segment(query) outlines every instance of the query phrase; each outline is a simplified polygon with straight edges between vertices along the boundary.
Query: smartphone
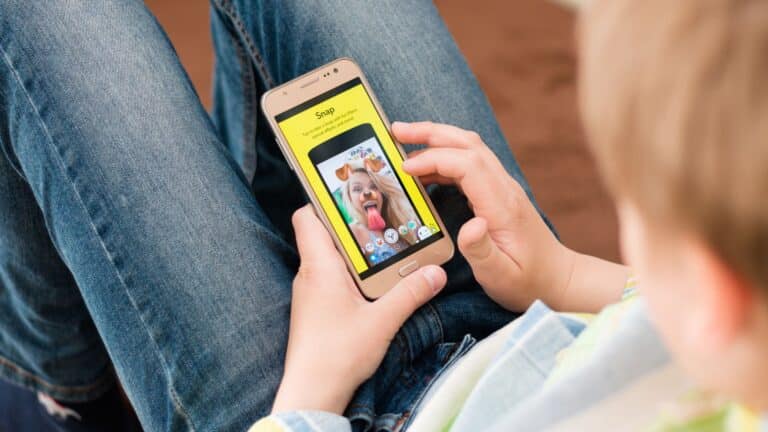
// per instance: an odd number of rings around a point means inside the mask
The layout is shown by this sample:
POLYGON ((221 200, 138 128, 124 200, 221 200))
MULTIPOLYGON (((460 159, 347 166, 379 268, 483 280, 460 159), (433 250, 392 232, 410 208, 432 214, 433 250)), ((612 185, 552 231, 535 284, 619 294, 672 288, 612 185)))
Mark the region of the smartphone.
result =
POLYGON ((418 179, 407 174, 400 168, 406 154, 389 132, 389 124, 359 66, 350 58, 341 58, 271 90, 262 96, 261 106, 288 163, 298 176, 318 215, 329 231, 360 291, 368 299, 379 298, 401 279, 426 264, 441 264, 449 260, 454 252, 454 245, 432 203, 418 179))

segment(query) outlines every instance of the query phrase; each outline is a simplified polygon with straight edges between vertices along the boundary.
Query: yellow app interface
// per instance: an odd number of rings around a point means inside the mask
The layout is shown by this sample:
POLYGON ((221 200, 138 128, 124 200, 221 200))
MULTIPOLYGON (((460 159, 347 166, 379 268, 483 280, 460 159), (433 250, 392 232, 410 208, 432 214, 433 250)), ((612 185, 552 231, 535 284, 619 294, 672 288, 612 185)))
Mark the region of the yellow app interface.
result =
POLYGON ((402 158, 360 79, 356 78, 283 113, 277 115, 275 119, 298 163, 360 278, 364 279, 406 256, 444 237, 414 179, 401 169, 402 158))

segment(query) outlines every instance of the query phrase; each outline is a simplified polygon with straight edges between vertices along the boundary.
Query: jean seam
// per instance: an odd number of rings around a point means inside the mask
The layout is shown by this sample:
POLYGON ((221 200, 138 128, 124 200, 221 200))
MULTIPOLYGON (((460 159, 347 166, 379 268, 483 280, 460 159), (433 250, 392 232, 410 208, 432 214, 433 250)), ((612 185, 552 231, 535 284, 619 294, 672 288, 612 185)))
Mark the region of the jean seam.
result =
POLYGON ((29 371, 0 354, 0 368, 18 376, 26 380, 30 380, 44 388, 56 393, 76 395, 93 392, 107 385, 112 377, 112 373, 108 371, 91 384, 83 385, 65 386, 53 384, 29 371))
MULTIPOLYGON (((247 60, 247 55, 241 41, 230 34, 230 37, 236 48, 241 71, 241 83, 243 88, 244 96, 243 118, 242 120, 243 128, 242 145, 245 150, 243 157, 245 161, 249 157, 253 159, 254 166, 258 163, 257 159, 256 144, 256 124, 255 124, 257 105, 256 99, 255 80, 252 66, 247 60)), ((248 179, 250 183, 253 179, 248 179)))
POLYGON ((219 14, 223 22, 225 18, 229 21, 223 23, 229 40, 236 52, 238 63, 240 67, 241 86, 243 91, 243 106, 242 121, 243 129, 241 139, 241 146, 243 150, 243 169, 248 181, 251 183, 257 161, 256 142, 257 129, 256 122, 258 106, 254 72, 254 68, 250 60, 244 42, 238 36, 236 29, 232 28, 235 23, 241 21, 232 17, 233 11, 225 10, 225 6, 213 1, 215 9, 219 14), (249 166, 249 158, 254 166, 249 166))
POLYGON ((425 310, 433 316, 435 324, 436 324, 439 331, 439 339, 440 343, 445 342, 445 333, 442 321, 437 311, 430 301, 425 306, 425 310))
POLYGON ((275 86, 275 82, 268 70, 263 58, 255 45, 233 5, 230 0, 212 0, 215 5, 228 17, 231 19, 239 36, 247 48, 253 64, 259 72, 267 88, 271 88, 275 86))
MULTIPOLYGON (((108 250, 102 237, 94 223, 93 218, 86 205, 60 153, 60 149, 56 146, 49 130, 38 109, 6 51, 0 43, 0 53, 3 57, 3 61, 12 73, 13 77, 33 111, 35 117, 45 135, 45 140, 52 150, 59 168, 68 180, 77 200, 87 217, 90 228, 98 240, 104 255, 114 270, 116 276, 138 317, 149 339, 155 348, 155 352, 164 367, 164 373, 168 374, 168 366, 158 344, 138 308, 135 300, 129 291, 124 278, 117 267, 112 256, 108 250)), ((178 400, 172 396, 175 410, 182 416, 191 430, 195 430, 190 418, 178 400)), ((171 380, 169 378, 167 384, 172 395, 176 393, 171 380)))
POLYGON ((24 181, 27 181, 26 177, 21 169, 20 165, 17 158, 16 158, 11 151, 11 144, 4 141, 0 135, 0 149, 11 167, 24 181))
POLYGON ((393 341, 398 347, 400 352, 399 355, 399 362, 401 365, 401 367, 404 371, 409 362, 407 357, 411 354, 410 351, 410 346, 405 335, 399 332, 398 332, 396 336, 393 341))

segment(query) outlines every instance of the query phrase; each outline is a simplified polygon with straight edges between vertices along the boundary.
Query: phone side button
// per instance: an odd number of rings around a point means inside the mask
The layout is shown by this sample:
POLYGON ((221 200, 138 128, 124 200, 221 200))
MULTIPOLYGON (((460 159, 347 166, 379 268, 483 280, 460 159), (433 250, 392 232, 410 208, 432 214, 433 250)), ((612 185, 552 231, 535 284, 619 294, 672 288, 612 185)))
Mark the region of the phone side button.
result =
POLYGON ((402 277, 404 277, 416 270, 419 266, 417 261, 412 261, 402 267, 398 270, 398 274, 402 277))

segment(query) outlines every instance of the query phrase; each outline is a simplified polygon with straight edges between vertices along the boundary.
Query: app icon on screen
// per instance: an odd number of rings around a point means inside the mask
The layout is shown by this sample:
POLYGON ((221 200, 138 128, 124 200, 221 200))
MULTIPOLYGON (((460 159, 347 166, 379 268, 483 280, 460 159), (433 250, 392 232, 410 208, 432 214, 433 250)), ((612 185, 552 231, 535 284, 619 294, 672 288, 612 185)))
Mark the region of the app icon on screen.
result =
POLYGON ((387 243, 392 244, 396 243, 398 240, 399 236, 396 230, 389 228, 384 233, 384 238, 387 243))
POLYGON ((417 233, 418 239, 423 240, 432 235, 432 232, 429 227, 423 226, 418 229, 417 233))

